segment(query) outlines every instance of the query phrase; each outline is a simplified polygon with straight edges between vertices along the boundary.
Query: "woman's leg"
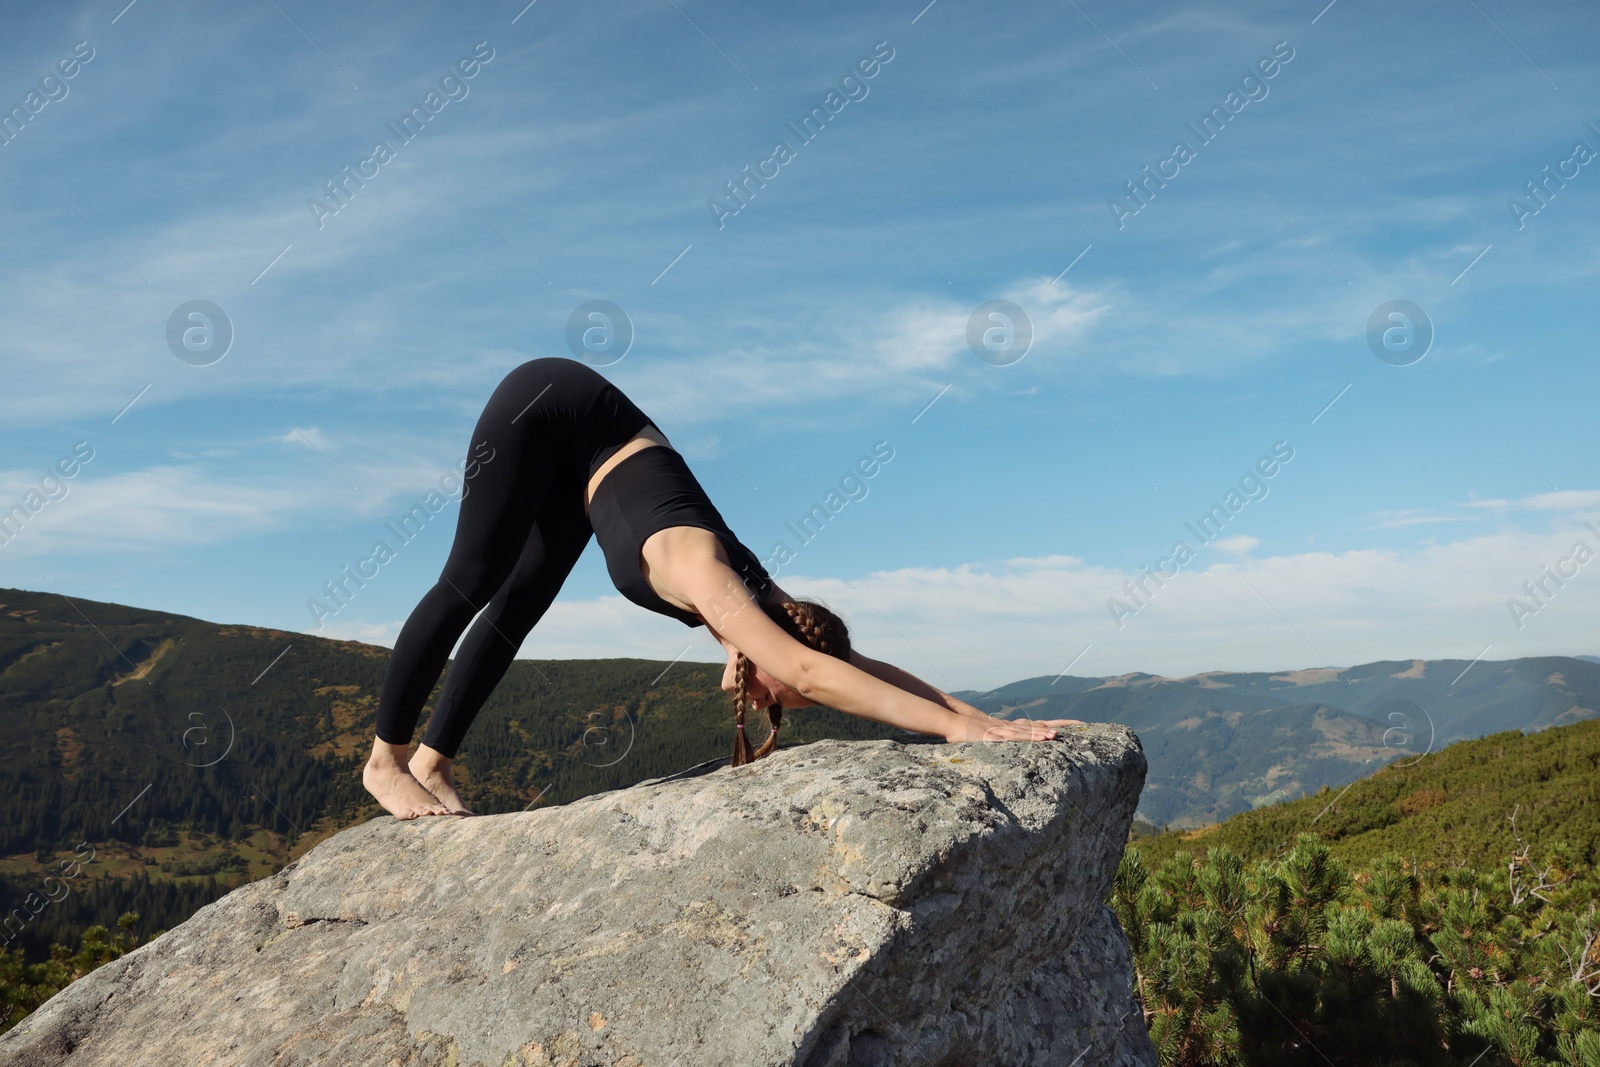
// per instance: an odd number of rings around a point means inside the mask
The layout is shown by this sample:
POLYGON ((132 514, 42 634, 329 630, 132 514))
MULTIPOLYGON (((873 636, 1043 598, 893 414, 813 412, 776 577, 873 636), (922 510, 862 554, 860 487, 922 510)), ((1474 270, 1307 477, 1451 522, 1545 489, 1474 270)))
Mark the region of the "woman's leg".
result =
POLYGON ((548 492, 554 472, 533 458, 523 466, 533 468, 488 486, 481 480, 473 484, 462 503, 455 542, 438 581, 412 612, 396 641, 381 691, 377 722, 377 735, 388 743, 409 743, 423 705, 433 689, 454 645, 475 615, 508 581, 526 545, 540 539, 534 535, 536 510, 548 492))
POLYGON ((468 450, 479 465, 462 498, 452 547, 440 578, 406 620, 390 658, 379 699, 374 750, 363 782, 384 807, 400 818, 448 812, 406 769, 406 753, 421 710, 460 635, 477 611, 508 580, 528 540, 538 513, 565 463, 537 410, 529 410, 548 382, 535 365, 525 364, 508 375, 495 390, 478 421, 468 450), (484 445, 492 449, 484 461, 484 445))
POLYGON ((411 773, 452 810, 464 810, 449 768, 473 720, 511 664, 524 639, 548 609, 593 534, 582 504, 584 485, 579 478, 564 477, 547 496, 511 575, 471 626, 451 666, 421 744, 409 762, 411 773))

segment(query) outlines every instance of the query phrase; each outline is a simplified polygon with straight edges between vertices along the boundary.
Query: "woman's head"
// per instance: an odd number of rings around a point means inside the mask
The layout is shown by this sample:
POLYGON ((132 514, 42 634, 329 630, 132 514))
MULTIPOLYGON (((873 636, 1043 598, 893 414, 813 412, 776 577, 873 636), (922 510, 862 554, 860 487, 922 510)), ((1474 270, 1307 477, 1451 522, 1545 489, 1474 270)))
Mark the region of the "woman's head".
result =
MULTIPOLYGON (((783 709, 809 706, 810 702, 750 661, 741 652, 732 651, 721 687, 733 695, 736 721, 732 766, 739 766, 770 754, 776 747, 776 732, 781 724, 783 709), (754 752, 745 736, 745 714, 747 705, 766 710, 772 732, 754 752)), ((764 612, 789 635, 814 650, 843 659, 849 659, 850 641, 847 627, 835 613, 816 601, 791 599, 774 602, 758 601, 764 612)))

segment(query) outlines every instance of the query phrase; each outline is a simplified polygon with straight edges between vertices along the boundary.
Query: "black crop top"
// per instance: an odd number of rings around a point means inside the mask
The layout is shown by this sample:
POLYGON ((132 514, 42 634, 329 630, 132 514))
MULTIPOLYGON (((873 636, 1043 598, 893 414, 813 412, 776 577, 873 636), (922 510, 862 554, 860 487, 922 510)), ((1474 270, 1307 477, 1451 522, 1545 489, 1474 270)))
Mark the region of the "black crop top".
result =
POLYGON ((774 583, 757 556, 735 537, 678 452, 670 447, 652 446, 632 454, 607 473, 590 502, 589 519, 604 554, 610 579, 626 598, 644 608, 675 618, 691 627, 703 625, 703 619, 670 605, 654 592, 643 575, 640 554, 643 542, 653 533, 672 526, 687 526, 709 530, 721 540, 731 565, 754 597, 760 598, 771 590, 774 583))

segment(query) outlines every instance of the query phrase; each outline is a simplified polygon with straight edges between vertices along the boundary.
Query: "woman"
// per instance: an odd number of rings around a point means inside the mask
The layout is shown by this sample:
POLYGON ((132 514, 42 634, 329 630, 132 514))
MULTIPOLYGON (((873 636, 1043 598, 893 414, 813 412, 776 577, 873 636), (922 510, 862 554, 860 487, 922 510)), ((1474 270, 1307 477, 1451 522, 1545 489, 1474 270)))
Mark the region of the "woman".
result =
POLYGON ((468 814, 449 771, 465 732, 528 634, 549 607, 593 532, 603 548, 610 577, 627 599, 692 626, 705 625, 729 653, 722 686, 736 701, 735 766, 773 751, 783 709, 820 705, 953 741, 1050 739, 1067 720, 1013 722, 995 719, 892 666, 856 654, 841 620, 821 605, 792 598, 774 583, 754 554, 734 537, 680 456, 638 407, 592 368, 568 358, 530 360, 510 372, 494 391, 474 429, 474 449, 492 448, 493 462, 481 464, 461 502, 455 538, 440 578, 412 612, 396 640, 380 694, 375 743, 363 776, 365 788, 392 814, 401 819, 440 814, 468 814), (415 756, 406 758, 415 723, 457 640, 475 615, 415 756), (745 703, 767 709, 772 732, 754 755, 743 738, 745 703))

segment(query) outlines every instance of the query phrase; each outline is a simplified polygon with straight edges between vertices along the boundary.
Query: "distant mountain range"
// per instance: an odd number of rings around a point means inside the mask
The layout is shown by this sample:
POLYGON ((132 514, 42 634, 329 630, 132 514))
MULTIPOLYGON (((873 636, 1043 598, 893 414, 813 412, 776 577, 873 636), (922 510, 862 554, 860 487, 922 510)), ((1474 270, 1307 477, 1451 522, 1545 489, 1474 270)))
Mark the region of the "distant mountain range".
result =
MULTIPOLYGON (((333 832, 382 812, 360 786, 388 649, 28 591, 0 589, 0 868, 0 918, 10 914, 51 872, 92 851, 65 897, 31 918, 19 939, 36 959, 53 939, 66 941, 91 922, 111 923, 131 901, 143 912, 142 933, 170 926, 234 885, 271 874, 333 832)), ((1600 704, 1600 657, 1546 657, 1498 662, 1402 661, 1276 673, 1210 673, 1177 680, 1137 673, 1113 678, 1039 677, 963 697, 994 714, 1123 722, 1139 732, 1151 765, 1139 813, 1155 825, 1196 826, 1328 785, 1336 789, 1395 760, 1408 761, 1447 742, 1512 729, 1531 730, 1595 716, 1600 704)), ((468 803, 485 814, 556 803, 658 777, 724 755, 732 745, 731 710, 717 664, 605 659, 516 662, 473 726, 457 763, 468 803)), ((903 730, 816 708, 786 719, 786 745, 820 739, 905 738, 903 730)))
POLYGON ((1595 717, 1600 706, 1600 657, 1536 657, 1503 661, 1411 660, 1271 673, 1210 672, 1181 679, 1139 673, 1107 678, 1045 677, 1023 680, 983 693, 962 693, 967 701, 998 717, 1067 718, 1126 723, 1140 735, 1151 765, 1139 812, 1149 822, 1183 828, 1217 822, 1238 812, 1351 782, 1394 760, 1409 761, 1451 742, 1512 729, 1529 731, 1595 717))

